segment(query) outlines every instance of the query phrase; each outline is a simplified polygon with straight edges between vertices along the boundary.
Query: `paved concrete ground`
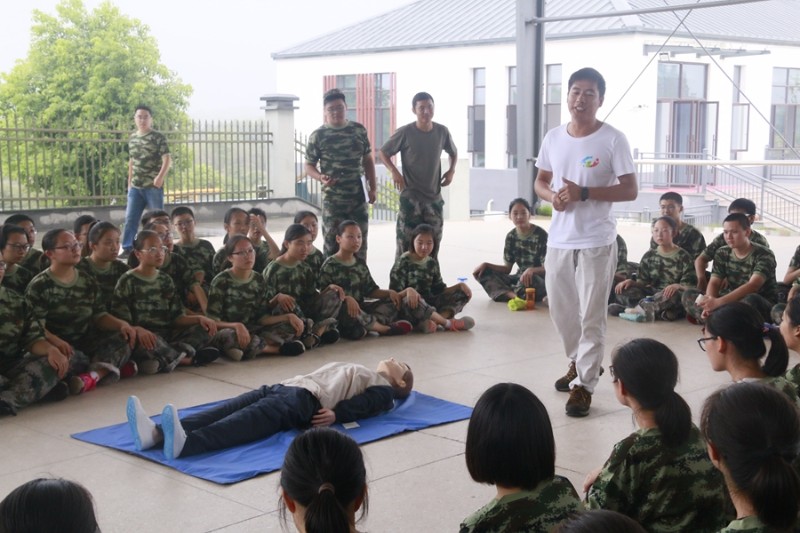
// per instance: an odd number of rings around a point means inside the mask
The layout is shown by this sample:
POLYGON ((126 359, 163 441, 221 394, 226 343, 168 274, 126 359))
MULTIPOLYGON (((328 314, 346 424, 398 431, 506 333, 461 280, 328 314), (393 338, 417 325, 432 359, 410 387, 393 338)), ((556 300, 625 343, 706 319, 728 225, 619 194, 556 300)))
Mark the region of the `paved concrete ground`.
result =
MULTIPOLYGON (((504 234, 512 227, 506 218, 446 223, 441 261, 446 283, 455 283, 458 277, 469 277, 474 296, 466 311, 477 320, 473 331, 343 342, 293 358, 267 357, 240 363, 221 361, 204 368, 181 369, 171 374, 135 378, 55 404, 35 406, 0 421, 0 496, 36 476, 60 476, 80 481, 93 492, 103 532, 248 532, 280 530, 276 473, 226 487, 202 481, 138 458, 70 439, 69 434, 124 421, 126 396, 138 394, 146 408, 156 414, 168 402, 184 407, 229 397, 265 383, 273 383, 333 361, 355 361, 371 366, 390 355, 411 363, 418 391, 472 406, 484 389, 498 382, 515 381, 532 389, 550 410, 557 446, 557 469, 579 488, 587 471, 602 464, 615 443, 635 429, 630 411, 616 402, 608 374, 600 381, 589 418, 575 420, 564 415, 565 394, 556 392, 551 384, 566 371, 567 361, 552 328, 546 307, 527 312, 509 312, 505 305, 491 302, 469 274, 481 260, 501 262, 504 234)), ((385 439, 362 447, 368 464, 370 516, 358 526, 360 531, 433 532, 456 530, 460 520, 492 498, 493 489, 471 481, 463 457, 467 421, 385 439)), ((714 373, 696 343, 701 329, 686 322, 637 324, 611 317, 608 330, 607 358, 614 345, 639 336, 653 337, 670 345, 681 361, 680 391, 697 416, 705 396, 728 381, 727 376, 714 373)), ((386 223, 371 226, 369 263, 376 281, 385 287, 393 260, 394 226, 386 223)), ((634 261, 646 250, 649 231, 644 225, 619 225, 634 261)), ((800 237, 770 236, 781 278, 800 237)), ((269 225, 279 238, 288 221, 275 220, 269 225)), ((215 233, 215 244, 222 242, 214 225, 203 225, 205 233, 215 233)))

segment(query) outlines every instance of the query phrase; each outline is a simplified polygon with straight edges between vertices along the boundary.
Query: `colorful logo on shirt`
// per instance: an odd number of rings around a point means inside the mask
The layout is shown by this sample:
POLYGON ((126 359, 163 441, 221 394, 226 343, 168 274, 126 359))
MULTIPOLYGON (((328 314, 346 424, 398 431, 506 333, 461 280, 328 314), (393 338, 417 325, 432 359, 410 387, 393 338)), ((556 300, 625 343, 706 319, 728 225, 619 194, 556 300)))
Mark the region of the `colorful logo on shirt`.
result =
POLYGON ((595 167, 599 165, 599 160, 598 158, 594 158, 591 156, 585 156, 581 161, 581 166, 585 167, 586 168, 591 168, 595 167))

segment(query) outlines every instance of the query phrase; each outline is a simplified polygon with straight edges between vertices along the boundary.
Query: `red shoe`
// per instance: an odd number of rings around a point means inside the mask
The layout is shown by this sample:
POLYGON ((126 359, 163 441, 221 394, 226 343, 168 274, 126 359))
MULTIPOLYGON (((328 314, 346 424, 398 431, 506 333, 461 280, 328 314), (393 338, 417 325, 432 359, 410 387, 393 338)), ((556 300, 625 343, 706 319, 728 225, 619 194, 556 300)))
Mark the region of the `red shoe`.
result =
POLYGON ((475 320, 468 316, 465 316, 460 319, 451 319, 451 324, 449 329, 452 331, 463 331, 468 330, 475 326, 475 320))
POLYGON ((69 381, 69 385, 70 393, 74 395, 78 395, 95 389, 98 381, 88 373, 83 373, 72 377, 69 381))
POLYGON ((405 335, 410 333, 413 328, 412 324, 405 320, 398 320, 400 321, 393 322, 389 324, 389 331, 383 335, 387 336, 405 335))
POLYGON ((128 378, 136 376, 138 373, 138 367, 135 361, 130 360, 120 368, 120 378, 128 378))

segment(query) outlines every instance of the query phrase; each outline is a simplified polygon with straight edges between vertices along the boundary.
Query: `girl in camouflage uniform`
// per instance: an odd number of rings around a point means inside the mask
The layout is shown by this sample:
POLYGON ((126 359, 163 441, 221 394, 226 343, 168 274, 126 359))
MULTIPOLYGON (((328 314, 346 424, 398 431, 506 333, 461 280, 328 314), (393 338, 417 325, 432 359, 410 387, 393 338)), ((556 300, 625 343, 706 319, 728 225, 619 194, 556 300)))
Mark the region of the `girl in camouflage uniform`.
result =
POLYGON ((311 250, 305 260, 312 268, 315 273, 319 272, 325 258, 323 252, 317 248, 313 244, 317 239, 319 227, 318 219, 317 215, 310 211, 298 211, 294 218, 294 223, 303 225, 311 232, 311 250))
MULTIPOLYGON (((243 209, 239 207, 232 207, 227 210, 223 219, 223 223, 226 234, 223 240, 223 244, 227 243, 228 239, 237 234, 248 235, 250 225, 249 220, 249 214, 243 209)), ((227 257, 223 247, 214 254, 212 262, 212 271, 215 276, 231 266, 227 261, 227 257)))
POLYGON ((636 339, 618 348, 612 357, 611 373, 618 402, 632 409, 639 430, 617 443, 605 465, 587 475, 584 488, 587 493, 587 506, 591 509, 610 509, 630 516, 650 532, 715 532, 726 523, 724 482, 707 456, 705 444, 697 427, 692 424, 690 408, 674 390, 678 377, 678 359, 666 345, 651 339, 636 339))
MULTIPOLYGON (((780 331, 785 342, 788 348, 796 352, 800 353, 800 295, 798 295, 788 301, 784 310, 782 320, 780 326, 780 331)), ((787 372, 786 376, 795 386, 800 387, 800 365, 796 365, 787 372)))
POLYGON ((30 249, 25 231, 22 227, 11 224, 0 226, 0 258, 5 264, 5 275, 2 281, 2 285, 23 295, 27 286, 35 275, 20 264, 30 249))
POLYGON ((530 390, 518 384, 503 383, 495 385, 484 392, 476 404, 468 425, 465 456, 467 467, 474 482, 496 485, 498 495, 491 502, 463 520, 460 526, 460 533, 540 532, 550 531, 558 524, 582 509, 579 497, 569 480, 555 474, 555 444, 551 423, 545 406, 530 390))
POLYGON ((673 238, 677 233, 677 224, 673 218, 664 215, 654 221, 652 227, 652 237, 657 246, 644 254, 638 266, 638 279, 627 279, 617 284, 615 290, 617 304, 626 307, 634 307, 645 297, 652 296, 655 304, 655 315, 662 320, 673 321, 686 315, 680 298, 685 289, 694 287, 697 281, 692 257, 683 249, 673 242, 673 238))
POLYGON ((117 260, 120 248, 121 231, 113 224, 104 221, 95 223, 88 233, 86 245, 91 253, 87 256, 82 258, 76 267, 78 270, 94 277, 100 290, 102 300, 109 308, 114 290, 119 279, 130 268, 121 261, 117 260))
POLYGON ((172 279, 160 269, 168 252, 159 235, 152 230, 142 230, 134 240, 134 253, 139 263, 136 268, 125 273, 120 279, 115 289, 112 304, 112 313, 135 326, 137 343, 132 355, 142 373, 170 372, 178 365, 202 364, 215 360, 219 354, 218 350, 208 347, 211 337, 216 334, 216 323, 203 315, 186 315, 172 279))
MULTIPOLYGON (((458 321, 452 320, 471 298, 471 289, 463 282, 448 288, 443 282, 438 262, 431 254, 435 246, 433 227, 427 224, 420 224, 413 230, 410 244, 411 248, 397 259, 390 273, 390 289, 396 291, 403 298, 405 306, 410 312, 407 317, 420 330, 426 333, 436 332, 438 325, 445 329, 468 329, 458 327, 458 321)), ((475 323, 471 317, 462 317, 461 321, 475 323)))
POLYGON ((321 343, 333 343, 339 339, 336 317, 339 313, 344 295, 342 289, 335 285, 328 285, 317 292, 316 283, 317 274, 305 261, 311 247, 311 235, 309 230, 300 224, 292 224, 287 228, 280 256, 269 264, 263 273, 266 284, 266 297, 273 314, 279 315, 292 313, 304 321, 305 326, 302 340, 307 348, 315 347, 321 343))
POLYGON ((526 288, 536 288, 536 301, 541 301, 546 295, 544 262, 547 248, 548 235, 546 231, 530 222, 531 207, 528 201, 523 198, 516 198, 509 204, 509 216, 515 227, 506 236, 504 250, 504 265, 483 262, 474 270, 473 275, 494 301, 506 302, 516 297, 525 298, 526 288), (510 275, 514 264, 518 266, 517 273, 510 275))
POLYGON ((781 531, 796 531, 800 497, 800 479, 792 463, 797 462, 800 431, 797 407, 782 394, 769 387, 756 383, 739 383, 714 392, 706 401, 701 416, 701 427, 708 444, 708 452, 714 464, 723 474, 736 511, 736 518, 719 533, 765 533, 781 531))
POLYGON ((219 329, 212 343, 233 360, 251 359, 262 353, 279 353, 283 355, 299 355, 305 351, 304 344, 297 339, 304 331, 304 322, 293 313, 274 315, 269 313, 266 297, 266 284, 261 274, 253 271, 255 260, 255 251, 249 238, 243 235, 234 235, 225 245, 231 267, 215 277, 211 284, 207 316, 216 322, 219 329))

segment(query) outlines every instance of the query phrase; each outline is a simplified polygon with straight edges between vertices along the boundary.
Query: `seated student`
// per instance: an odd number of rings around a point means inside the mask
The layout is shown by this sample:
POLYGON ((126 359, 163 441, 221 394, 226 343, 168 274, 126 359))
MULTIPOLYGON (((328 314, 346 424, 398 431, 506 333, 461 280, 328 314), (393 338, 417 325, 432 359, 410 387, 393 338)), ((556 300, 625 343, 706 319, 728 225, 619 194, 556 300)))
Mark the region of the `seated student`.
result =
MULTIPOLYGON (((660 197, 659 204, 662 217, 666 216, 671 218, 677 223, 677 233, 673 240, 675 244, 686 251, 693 260, 701 254, 706 247, 705 239, 701 232, 691 225, 684 222, 682 218, 683 212, 683 198, 678 192, 666 192, 660 197)), ((651 237, 650 248, 655 249, 658 245, 651 237)))
POLYGON ((78 483, 64 479, 51 478, 53 479, 38 478, 25 483, 10 492, 0 504, 0 531, 4 533, 99 533, 100 529, 95 514, 93 499, 88 490, 78 483))
POLYGON ((396 291, 404 299, 409 321, 417 324, 417 329, 427 333, 434 333, 439 325, 444 329, 471 329, 465 326, 469 323, 474 324, 472 317, 461 317, 464 327, 460 327, 455 317, 471 298, 471 290, 464 282, 448 287, 443 282, 438 262, 431 254, 435 245, 433 227, 427 224, 420 224, 411 232, 411 248, 397 259, 390 273, 390 289, 396 291))
POLYGON ((261 274, 253 271, 255 252, 248 236, 234 235, 225 245, 231 267, 215 277, 210 288, 207 316, 217 323, 218 331, 212 343, 233 360, 251 359, 262 353, 278 353, 284 355, 299 355, 305 351, 305 345, 298 339, 304 332, 304 322, 293 313, 271 314, 266 297, 266 284, 261 274))
POLYGON ((780 326, 786 305, 787 304, 782 301, 785 297, 786 303, 800 293, 800 246, 798 246, 791 260, 786 274, 782 283, 778 283, 778 302, 772 309, 771 314, 772 322, 780 326))
POLYGON ((344 295, 342 289, 334 284, 317 291, 317 275, 305 261, 311 247, 311 239, 309 229, 299 224, 291 224, 286 230, 280 256, 269 264, 262 274, 267 285, 266 296, 273 314, 284 314, 291 313, 303 320, 305 327, 302 339, 307 348, 313 348, 321 344, 332 344, 340 339, 336 318, 339 313, 344 295))
POLYGON ((751 242, 749 236, 751 232, 748 218, 744 215, 736 213, 727 216, 722 224, 727 245, 717 250, 710 281, 703 299, 699 297, 702 293, 696 289, 689 289, 683 292, 682 302, 687 314, 698 322, 705 321, 713 311, 724 304, 740 300, 756 308, 761 314, 764 321, 770 321, 770 312, 776 301, 775 257, 772 251, 760 245, 751 242))
POLYGON ((22 227, 25 231, 29 248, 28 252, 19 264, 34 275, 46 269, 47 265, 41 264, 44 257, 43 251, 34 248, 37 233, 33 219, 27 215, 21 213, 17 213, 11 215, 5 219, 4 224, 9 225, 16 225, 22 227))
POLYGON ((74 268, 81 261, 80 245, 71 232, 63 229, 54 229, 47 232, 42 239, 42 249, 51 266, 36 276, 27 287, 25 295, 31 319, 36 320, 44 331, 45 338, 70 360, 71 367, 82 372, 71 377, 69 381, 70 393, 77 394, 93 390, 97 384, 108 384, 116 382, 120 377, 120 370, 129 360, 132 347, 136 340, 136 332, 130 324, 109 314, 95 279, 74 268))
POLYGON ((150 223, 158 223, 164 225, 169 226, 170 222, 170 215, 166 211, 159 209, 152 209, 144 212, 140 220, 140 228, 145 229, 150 223))
POLYGON ((293 440, 286 453, 280 473, 281 501, 281 519, 285 526, 285 509, 290 512, 298 531, 305 532, 333 532, 350 533, 356 530, 356 512, 361 509, 359 520, 365 516, 368 507, 366 472, 363 455, 359 446, 351 437, 333 429, 321 427, 302 432, 293 440))
POLYGON ((247 235, 251 242, 256 253, 256 260, 253 268, 258 272, 263 272, 269 262, 280 256, 280 248, 266 229, 267 219, 266 211, 255 207, 248 210, 249 229, 247 235))
MULTIPOLYGON (((653 238, 657 244, 657 248, 648 250, 641 259, 638 268, 638 278, 624 280, 616 285, 617 308, 634 307, 645 297, 653 296, 656 317, 663 320, 672 321, 684 316, 684 310, 681 301, 682 292, 688 288, 694 288, 696 282, 692 259, 686 251, 675 244, 672 239, 676 235, 677 225, 672 217, 664 216, 654 220, 652 227, 653 238)), ((619 314, 609 306, 610 314, 619 314)))
POLYGON ((628 515, 650 532, 714 532, 726 523, 724 484, 708 457, 703 440, 697 427, 692 424, 690 408, 674 390, 678 377, 678 359, 666 345, 651 339, 636 339, 619 347, 612 357, 610 369, 617 401, 631 409, 639 430, 617 443, 604 466, 588 474, 584 486, 587 496, 587 506, 591 509, 609 509, 628 515))
POLYGON ((174 253, 184 258, 190 271, 195 273, 195 277, 202 287, 207 291, 213 278, 212 271, 212 262, 216 251, 211 243, 207 240, 198 238, 196 232, 194 213, 189 206, 178 206, 171 211, 171 220, 179 236, 179 242, 174 244, 174 253))
POLYGON ((30 248, 25 230, 22 227, 11 224, 0 226, 0 259, 5 265, 5 275, 2 281, 2 285, 23 295, 27 286, 35 275, 20 265, 30 248))
MULTIPOLYGON (((695 269, 698 280, 697 289, 701 291, 705 291, 711 275, 705 270, 708 268, 709 263, 713 261, 717 250, 726 245, 724 232, 716 236, 712 241, 695 260, 695 269)), ((752 228, 756 214, 756 206, 753 201, 745 198, 738 198, 731 202, 728 208, 728 214, 740 213, 746 216, 751 226, 750 241, 756 244, 769 248, 768 240, 760 233, 752 228)))
POLYGON ((136 344, 133 350, 132 357, 141 372, 147 374, 172 371, 178 365, 201 365, 215 360, 219 355, 218 349, 208 346, 212 336, 216 334, 216 323, 203 315, 186 315, 171 277, 159 269, 167 253, 167 247, 163 245, 161 238, 155 231, 141 230, 135 238, 133 253, 138 261, 136 267, 122 275, 115 289, 110 312, 135 327, 136 333, 136 344))
POLYGON ((204 411, 179 419, 177 409, 168 403, 163 410, 160 429, 149 419, 137 397, 131 396, 128 400, 126 412, 137 450, 152 448, 164 440, 164 453, 168 460, 228 448, 266 438, 281 431, 350 422, 380 414, 393 408, 395 398, 402 399, 408 397, 413 387, 413 375, 408 365, 391 359, 380 361, 375 372, 360 364, 335 362, 329 363, 307 375, 299 375, 272 386, 265 385, 204 411))
POLYGON ((318 273, 325 258, 323 252, 313 245, 316 240, 318 235, 319 225, 318 218, 316 214, 310 211, 303 210, 298 212, 294 218, 294 223, 303 225, 310 231, 311 237, 311 250, 305 260, 312 268, 315 273, 318 273))
POLYGON ((525 198, 516 198, 509 204, 509 217, 515 227, 506 236, 503 255, 504 265, 482 262, 473 272, 473 276, 484 288, 493 301, 505 302, 516 297, 526 298, 525 288, 536 288, 536 301, 541 301, 546 295, 544 262, 547 246, 548 235, 545 230, 531 223, 531 206, 525 198), (514 264, 518 266, 517 273, 510 275, 514 264))
POLYGON ((357 340, 363 338, 370 330, 382 335, 403 335, 409 333, 413 327, 411 323, 405 320, 395 320, 401 313, 406 311, 402 299, 396 291, 380 289, 373 279, 365 262, 356 256, 362 245, 361 229, 356 221, 346 220, 339 225, 336 238, 338 249, 336 253, 326 259, 321 268, 317 283, 318 287, 323 288, 332 285, 340 287, 344 294, 343 302, 338 316, 339 330, 346 339, 357 340), (368 298, 376 301, 366 302, 368 298))
MULTIPOLYGON (((0 321, 3 325, 0 329, 0 415, 15 415, 19 409, 44 398, 52 400, 63 400, 68 393, 66 385, 60 382, 70 370, 79 372, 82 367, 70 368, 71 360, 46 340, 38 322, 29 318, 26 302, 23 295, 0 284, 0 321)), ((0 259, 0 282, 4 281, 5 265, 0 259)))
POLYGON ((561 523, 554 531, 554 533, 646 533, 646 530, 633 519, 623 514, 614 511, 613 510, 589 510, 580 512, 574 515, 569 519, 561 523))
POLYGON ((84 214, 77 217, 73 224, 73 232, 77 240, 83 248, 83 256, 88 255, 88 249, 86 248, 87 238, 92 225, 98 221, 93 215, 84 214))
MULTIPOLYGON (((779 329, 788 348, 800 354, 800 295, 796 295, 787 302, 779 329)), ((796 379, 792 381, 800 388, 800 379, 796 379)), ((798 373, 798 378, 800 377, 800 367, 795 367, 798 373)))
MULTIPOLYGON (((248 235, 250 224, 250 216, 244 209, 237 207, 231 207, 226 212, 223 219, 224 228, 226 233, 223 240, 223 245, 226 244, 228 239, 237 234, 248 235)), ((230 264, 226 264, 227 259, 223 248, 217 251, 212 260, 212 272, 214 276, 218 274, 230 266, 230 264)))
POLYGON ((76 269, 93 277, 96 281, 101 294, 101 299, 109 309, 116 284, 122 275, 129 270, 128 266, 118 259, 121 246, 121 232, 115 225, 109 222, 103 221, 94 224, 89 231, 85 247, 89 249, 89 255, 82 258, 80 262, 76 265, 76 269))
POLYGON ((555 443, 550 420, 546 408, 532 392, 523 386, 511 383, 501 383, 493 386, 483 393, 475 406, 468 425, 465 457, 468 470, 473 480, 479 483, 495 485, 498 494, 492 501, 463 520, 460 526, 460 532, 550 531, 554 526, 583 508, 573 485, 565 478, 555 475, 555 443))
POLYGON ((722 473, 736 512, 736 518, 719 533, 796 531, 800 497, 800 480, 792 464, 797 462, 800 437, 800 424, 797 407, 782 394, 767 386, 756 383, 739 383, 715 392, 706 400, 701 417, 702 432, 707 442, 708 453, 713 463, 722 473))
POLYGON ((796 386, 785 377, 789 359, 788 349, 779 329, 764 323, 756 310, 741 302, 734 302, 721 307, 708 317, 703 332, 704 337, 698 340, 699 347, 705 351, 714 371, 727 371, 733 382, 758 381, 782 391, 794 402, 800 404, 800 400, 796 386), (765 342, 765 338, 770 340, 769 354, 765 342), (761 359, 767 354, 762 366, 761 359))

